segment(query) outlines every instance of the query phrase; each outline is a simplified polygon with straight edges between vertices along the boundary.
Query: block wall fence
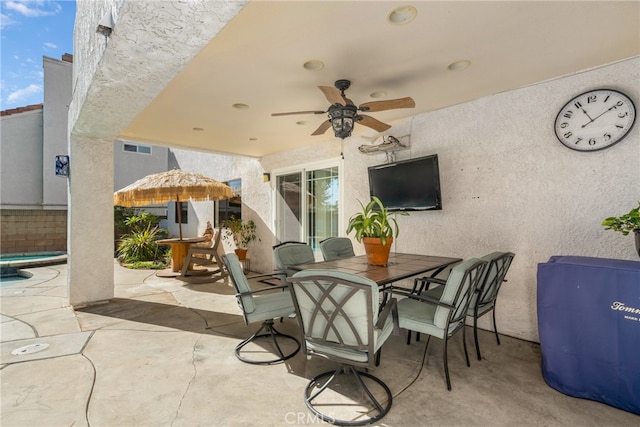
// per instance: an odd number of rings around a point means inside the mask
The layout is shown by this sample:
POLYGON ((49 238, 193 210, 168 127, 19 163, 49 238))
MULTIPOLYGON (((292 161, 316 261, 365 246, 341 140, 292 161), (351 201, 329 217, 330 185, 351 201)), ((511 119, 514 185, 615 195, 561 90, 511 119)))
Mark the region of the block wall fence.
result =
POLYGON ((24 210, 18 209, 12 210, 2 209, 0 213, 0 254, 16 254, 67 250, 67 210, 24 210))

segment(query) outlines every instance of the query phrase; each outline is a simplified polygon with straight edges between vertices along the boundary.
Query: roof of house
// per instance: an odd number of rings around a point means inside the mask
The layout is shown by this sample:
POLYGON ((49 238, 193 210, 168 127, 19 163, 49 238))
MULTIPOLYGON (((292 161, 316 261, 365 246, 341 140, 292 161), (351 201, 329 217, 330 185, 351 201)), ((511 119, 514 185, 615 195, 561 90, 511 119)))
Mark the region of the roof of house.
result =
POLYGON ((43 109, 43 105, 41 102, 40 104, 26 105, 28 106, 19 107, 11 109, 0 111, 0 116, 6 116, 30 111, 39 110, 43 109))

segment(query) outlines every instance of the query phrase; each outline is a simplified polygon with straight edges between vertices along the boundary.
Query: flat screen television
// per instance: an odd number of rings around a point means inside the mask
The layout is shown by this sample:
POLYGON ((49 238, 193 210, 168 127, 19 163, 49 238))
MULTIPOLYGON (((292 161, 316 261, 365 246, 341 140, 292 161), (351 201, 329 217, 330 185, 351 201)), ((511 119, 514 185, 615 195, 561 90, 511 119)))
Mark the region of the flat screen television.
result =
POLYGON ((390 211, 401 211, 442 210, 442 202, 437 154, 423 157, 369 167, 368 171, 371 196, 377 196, 390 211))

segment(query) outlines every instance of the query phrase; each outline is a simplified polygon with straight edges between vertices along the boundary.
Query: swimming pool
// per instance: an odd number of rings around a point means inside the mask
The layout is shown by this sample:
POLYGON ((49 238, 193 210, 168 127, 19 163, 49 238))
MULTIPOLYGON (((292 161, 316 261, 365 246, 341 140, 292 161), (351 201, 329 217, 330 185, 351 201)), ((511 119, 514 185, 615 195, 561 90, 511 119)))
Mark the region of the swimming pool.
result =
POLYGON ((13 267, 2 267, 0 270, 0 287, 11 285, 28 279, 33 276, 30 272, 22 271, 13 267))
POLYGON ((55 252, 23 253, 17 254, 6 254, 0 255, 0 266, 2 269, 11 267, 16 268, 21 267, 25 268, 32 267, 36 267, 56 264, 67 263, 67 252, 57 251, 55 252))

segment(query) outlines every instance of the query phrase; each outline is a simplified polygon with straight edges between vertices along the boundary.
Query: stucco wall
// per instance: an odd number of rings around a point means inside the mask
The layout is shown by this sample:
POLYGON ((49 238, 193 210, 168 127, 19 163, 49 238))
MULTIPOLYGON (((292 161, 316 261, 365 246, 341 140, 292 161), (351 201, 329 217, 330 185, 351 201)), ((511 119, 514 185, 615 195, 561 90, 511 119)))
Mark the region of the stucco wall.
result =
POLYGON ((162 172, 167 170, 169 149, 165 147, 153 146, 151 144, 135 143, 136 144, 151 146, 151 150, 151 154, 136 153, 123 151, 123 141, 117 139, 114 143, 114 192, 147 175, 162 172))
POLYGON ((44 92, 43 133, 42 150, 43 154, 42 169, 43 205, 48 209, 66 209, 67 203, 67 179, 55 176, 55 156, 68 154, 68 128, 67 117, 72 94, 72 63, 66 61, 45 57, 43 61, 44 75, 44 92))
MULTIPOLYGON (((538 342, 536 308, 536 265, 554 255, 577 255, 636 260, 632 239, 603 229, 599 224, 605 217, 628 212, 640 199, 640 125, 636 123, 630 136, 607 150, 589 153, 576 152, 561 145, 553 132, 553 123, 560 108, 574 96, 590 89, 604 87, 617 89, 626 93, 640 106, 639 70, 640 58, 635 58, 594 70, 488 97, 415 117, 411 125, 411 149, 397 153, 398 160, 438 153, 443 196, 443 211, 414 212, 408 217, 399 217, 401 234, 395 246, 396 251, 464 257, 481 256, 496 250, 513 251, 516 255, 498 304, 497 313, 499 330, 505 334, 538 342)), ((367 200, 369 195, 367 169, 370 165, 384 163, 385 156, 364 156, 356 148, 369 141, 351 137, 345 141, 344 157, 345 181, 342 215, 347 218, 357 210, 357 199, 367 200)), ((316 146, 262 159, 263 167, 268 170, 319 159, 323 150, 316 146)), ((324 146, 326 157, 334 157, 339 149, 339 143, 324 146)), ((269 208, 258 208, 258 215, 268 217, 269 208)), ((355 242, 357 253, 363 253, 361 245, 355 242)), ((486 327, 489 319, 483 319, 482 326, 486 327)))
POLYGON ((42 155, 43 109, 30 111, 4 116, 0 120, 2 130, 0 163, 2 176, 0 183, 0 204, 5 208, 10 208, 26 209, 35 207, 40 208, 42 201, 42 155))

